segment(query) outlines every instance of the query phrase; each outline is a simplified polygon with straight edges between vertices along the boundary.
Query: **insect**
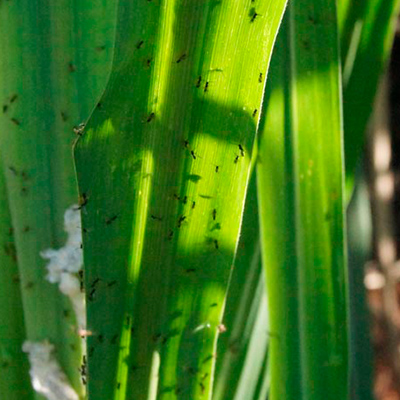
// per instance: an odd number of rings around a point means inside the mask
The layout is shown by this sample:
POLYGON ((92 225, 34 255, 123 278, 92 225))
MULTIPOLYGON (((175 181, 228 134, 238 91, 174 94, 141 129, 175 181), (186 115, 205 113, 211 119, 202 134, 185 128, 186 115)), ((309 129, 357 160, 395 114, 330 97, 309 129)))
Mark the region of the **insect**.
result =
POLYGON ((207 92, 208 91, 209 83, 208 81, 207 81, 204 88, 204 92, 207 92))
POLYGON ((93 289, 95 287, 100 280, 100 278, 96 278, 93 282, 91 286, 93 289))
POLYGON ((153 112, 148 116, 147 121, 148 123, 152 121, 155 117, 155 113, 153 112))
POLYGON ((251 23, 254 22, 257 17, 257 16, 261 15, 255 12, 254 13, 251 18, 251 22, 250 20, 251 23))
POLYGON ((8 105, 3 105, 3 113, 6 113, 8 109, 8 105))
POLYGON ((88 299, 89 301, 93 301, 94 299, 94 295, 96 291, 96 288, 92 288, 92 289, 89 294, 88 299))
POLYGON ((238 146, 241 153, 241 156, 244 157, 244 150, 241 144, 238 145, 238 146))
POLYGON ((106 224, 109 225, 117 219, 117 215, 114 216, 110 218, 106 219, 106 224))
POLYGON ((212 215, 213 217, 214 222, 216 220, 217 210, 215 209, 213 209, 212 215))
POLYGON ((259 110, 255 109, 253 112, 252 116, 255 117, 257 115, 257 111, 259 110))
POLYGON ((86 206, 88 202, 88 198, 86 194, 87 193, 82 193, 82 194, 79 199, 79 205, 77 209, 79 210, 86 206))
POLYGON ((187 56, 188 55, 184 54, 183 55, 182 54, 176 62, 177 63, 179 63, 187 58, 187 56))
POLYGON ((18 175, 18 172, 15 167, 11 166, 10 165, 9 169, 14 175, 18 175))
POLYGON ((117 334, 113 336, 110 341, 111 344, 116 344, 118 338, 118 334, 117 334))
POLYGON ((62 119, 64 122, 68 120, 68 117, 66 113, 65 112, 61 112, 60 114, 62 119))
POLYGON ((69 72, 71 72, 71 73, 76 71, 76 69, 75 65, 71 62, 69 62, 68 65, 69 72))
POLYGON ((151 215, 151 217, 153 220, 162 221, 162 217, 154 216, 156 215, 151 215))
POLYGON ((140 49, 142 46, 144 42, 143 40, 142 40, 138 42, 136 46, 137 49, 140 49))
POLYGON ((13 103, 17 100, 18 96, 17 94, 13 94, 10 99, 10 103, 13 103))
POLYGON ((219 172, 219 168, 218 164, 215 168, 215 172, 218 173, 219 172))
POLYGON ((215 247, 218 251, 219 248, 219 245, 218 240, 215 239, 214 242, 215 247))
POLYGON ((146 60, 148 61, 145 63, 147 63, 147 67, 151 67, 152 58, 151 60, 151 58, 146 60))
POLYGON ((186 216, 180 216, 178 220, 178 225, 177 223, 178 228, 180 228, 183 221, 184 222, 186 218, 186 216))
POLYGON ((238 161, 239 160, 239 156, 236 156, 234 160, 235 165, 238 161))
POLYGON ((30 281, 26 283, 25 288, 27 289, 31 289, 34 285, 34 283, 30 281))
POLYGON ((20 121, 19 120, 15 118, 11 118, 11 121, 17 126, 21 125, 20 124, 20 121))
POLYGON ((263 74, 261 72, 259 75, 259 80, 258 78, 259 83, 262 83, 263 78, 263 74))
POLYGON ((194 160, 196 160, 196 156, 193 150, 191 152, 191 156, 192 156, 194 160))
POLYGON ((187 202, 187 196, 184 196, 183 200, 182 201, 183 204, 186 204, 187 202))
POLYGON ((184 141, 184 147, 188 149, 189 147, 189 142, 186 138, 184 141))
POLYGON ((192 201, 192 207, 190 208, 194 209, 196 205, 196 202, 194 201, 192 201))
POLYGON ((96 107, 99 109, 102 108, 102 104, 103 103, 99 102, 96 107))
POLYGON ((73 130, 76 135, 81 136, 83 135, 83 132, 85 128, 85 124, 83 123, 81 123, 77 126, 73 127, 73 130))
POLYGON ((106 285, 109 287, 115 286, 114 285, 118 282, 115 280, 110 282, 106 285))
POLYGON ((200 75, 197 79, 196 86, 196 88, 200 88, 201 84, 202 78, 200 75))

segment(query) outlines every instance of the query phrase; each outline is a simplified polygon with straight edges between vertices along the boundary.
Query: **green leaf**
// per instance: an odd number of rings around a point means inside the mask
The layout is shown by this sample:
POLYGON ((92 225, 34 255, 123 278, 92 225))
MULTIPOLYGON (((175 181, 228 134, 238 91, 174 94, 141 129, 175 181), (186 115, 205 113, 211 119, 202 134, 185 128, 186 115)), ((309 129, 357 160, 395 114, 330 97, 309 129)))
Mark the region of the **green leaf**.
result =
MULTIPOLYGON (((227 399, 244 400, 257 399, 263 386, 260 382, 267 382, 266 372, 268 341, 268 321, 265 282, 265 277, 262 271, 259 237, 258 212, 255 171, 253 170, 246 197, 246 201, 237 253, 231 278, 224 312, 223 323, 227 330, 224 334, 220 336, 217 345, 218 353, 213 400, 222 400, 227 399)), ((259 399, 266 399, 265 395, 259 399)))
POLYGON ((379 81, 390 53, 397 24, 397 19, 400 9, 400 0, 366 0, 362 1, 340 0, 338 4, 338 18, 340 31, 341 53, 343 73, 343 100, 345 144, 346 188, 350 193, 353 187, 355 170, 363 149, 366 126, 371 115, 379 81))
POLYGON ((304 399, 348 399, 347 342, 347 301, 346 272, 343 230, 342 153, 341 111, 335 0, 311 0, 306 3, 296 0, 290 3, 284 28, 280 32, 272 62, 265 117, 260 127, 258 179, 263 262, 265 266, 271 330, 270 349, 271 389, 269 398, 273 400, 304 399))
POLYGON ((14 242, 11 218, 9 212, 8 202, 3 172, 0 170, 0 279, 0 326, 0 389, 1 397, 8 400, 31 400, 34 398, 29 376, 29 365, 26 355, 21 351, 23 342, 25 339, 25 330, 22 306, 17 259, 17 253, 14 242))
POLYGON ((102 0, 85 0, 74 3, 66 0, 49 0, 39 1, 21 0, 0 3, 0 45, 3 55, 0 61, 0 99, 1 103, 0 124, 0 144, 18 257, 27 341, 42 341, 47 339, 55 345, 57 359, 77 392, 83 393, 78 367, 81 362, 80 339, 77 333, 70 302, 59 290, 57 286, 46 280, 46 262, 39 254, 44 250, 63 246, 66 238, 63 229, 63 217, 66 209, 78 201, 71 151, 74 138, 73 127, 86 118, 104 88, 108 73, 112 50, 115 3, 102 0))
POLYGON ((101 108, 95 110, 76 149, 76 159, 80 193, 88 198, 83 214, 86 285, 92 289, 88 294, 88 328, 95 333, 88 340, 90 399, 210 399, 215 359, 215 345, 227 288, 227 284, 236 249, 253 144, 270 54, 286 1, 265 0, 252 4, 247 0, 233 2, 193 0, 176 1, 120 2, 114 62, 109 84, 101 100, 101 108))

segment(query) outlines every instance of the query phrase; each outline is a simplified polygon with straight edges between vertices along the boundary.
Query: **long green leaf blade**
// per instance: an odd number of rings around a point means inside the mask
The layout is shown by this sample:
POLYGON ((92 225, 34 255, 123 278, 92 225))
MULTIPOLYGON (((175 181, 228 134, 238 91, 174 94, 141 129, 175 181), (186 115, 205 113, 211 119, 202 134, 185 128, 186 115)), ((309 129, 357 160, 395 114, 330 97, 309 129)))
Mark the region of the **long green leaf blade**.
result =
POLYGON ((0 274, 0 377, 0 393, 2 399, 13 400, 31 400, 34 398, 29 376, 29 365, 26 355, 21 352, 23 342, 25 339, 25 329, 22 306, 17 259, 17 254, 13 238, 13 229, 9 209, 4 177, 2 171, 0 171, 0 262, 1 269, 0 274))
POLYGON ((285 28, 279 36, 271 67, 271 81, 264 124, 261 129, 259 173, 259 192, 263 255, 266 270, 267 290, 269 301, 271 338, 270 343, 271 399, 344 399, 348 398, 347 375, 347 324, 346 275, 343 234, 341 114, 335 2, 330 0, 302 2, 295 0, 290 3, 285 28))
POLYGON ((85 262, 87 266, 86 284, 92 289, 88 297, 88 328, 95 333, 89 340, 89 399, 201 399, 210 397, 217 336, 231 267, 234 257, 248 176, 252 148, 270 53, 286 1, 265 0, 252 4, 247 1, 120 1, 114 64, 109 84, 98 109, 94 112, 75 151, 80 191, 88 199, 83 214, 85 262))
POLYGON ((259 382, 266 380, 264 368, 267 360, 268 336, 268 318, 266 304, 265 277, 262 271, 259 235, 258 212, 255 171, 253 170, 247 193, 240 238, 234 266, 230 280, 223 320, 223 324, 227 331, 219 337, 217 345, 218 355, 216 369, 215 385, 213 400, 233 399, 238 400, 252 400, 258 398, 259 382))
POLYGON ((83 388, 78 368, 82 360, 80 348, 81 340, 77 333, 77 325, 70 302, 60 291, 57 286, 46 279, 46 262, 39 254, 49 248, 58 249, 64 245, 66 237, 63 227, 63 216, 67 208, 76 203, 78 198, 71 151, 74 138, 73 127, 86 118, 104 89, 112 53, 114 14, 115 3, 104 0, 72 2, 65 0, 47 0, 41 1, 19 0, 0 3, 0 47, 3 55, 0 61, 0 93, 1 105, 0 126, 1 130, 0 143, 3 156, 2 160, 6 181, 18 256, 27 339, 31 342, 41 342, 48 340, 55 345, 57 360, 77 393, 83 396, 83 388), (97 72, 96 76, 87 77, 89 72, 97 72))
POLYGON ((338 4, 338 19, 340 31, 340 39, 343 76, 343 100, 345 144, 346 187, 350 192, 353 188, 355 171, 362 152, 367 124, 371 116, 378 84, 390 53, 397 24, 397 20, 400 9, 400 0, 366 0, 362 1, 340 0, 338 4))

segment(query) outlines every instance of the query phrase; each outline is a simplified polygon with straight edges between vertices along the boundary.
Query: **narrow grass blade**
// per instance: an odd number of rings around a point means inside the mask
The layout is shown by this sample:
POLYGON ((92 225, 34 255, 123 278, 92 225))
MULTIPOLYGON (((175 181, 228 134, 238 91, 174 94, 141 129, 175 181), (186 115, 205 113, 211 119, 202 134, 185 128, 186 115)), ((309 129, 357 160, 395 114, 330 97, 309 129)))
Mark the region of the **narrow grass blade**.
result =
POLYGON ((218 338, 217 349, 218 356, 216 368, 215 386, 213 400, 236 399, 247 400, 256 399, 259 379, 265 379, 263 368, 267 356, 268 334, 268 319, 266 307, 265 277, 262 271, 259 235, 257 198, 255 172, 253 171, 246 197, 246 201, 237 253, 228 292, 223 320, 223 324, 227 331, 218 338))
POLYGON ((46 262, 39 254, 46 249, 63 247, 66 238, 63 229, 63 216, 66 209, 78 201, 71 151, 74 138, 73 127, 87 117, 105 85, 111 54, 113 37, 112 32, 115 3, 101 0, 76 2, 47 0, 41 1, 20 0, 0 3, 0 47, 2 55, 0 62, 0 99, 1 103, 0 122, 0 144, 11 213, 20 274, 27 339, 34 342, 47 339, 55 345, 57 359, 78 394, 83 394, 78 368, 81 362, 80 342, 70 303, 55 285, 46 280, 46 262), (88 77, 94 70, 98 75, 88 77))
POLYGON ((335 1, 319 0, 303 2, 295 0, 289 4, 285 27, 280 33, 271 66, 269 93, 266 98, 267 110, 260 131, 258 179, 263 258, 265 266, 270 318, 270 357, 271 381, 270 400, 305 399, 348 399, 347 310, 347 296, 343 230, 341 113, 335 1))
POLYGON ((81 195, 88 199, 83 214, 86 285, 92 288, 88 295, 88 327, 93 333, 89 341, 89 399, 206 399, 211 397, 216 342, 231 268, 235 254, 248 177, 252 146, 257 124, 269 58, 285 3, 281 0, 264 0, 253 4, 245 0, 231 2, 175 1, 120 1, 114 63, 109 84, 101 101, 102 108, 95 110, 76 148, 76 162, 81 195))
POLYGON ((26 355, 21 352, 23 342, 25 339, 25 329, 21 297, 17 259, 17 254, 13 237, 13 231, 5 185, 4 175, 0 169, 0 264, 1 268, 0 273, 0 373, 0 398, 10 400, 31 400, 34 398, 29 375, 29 365, 26 355))
POLYGON ((347 208, 348 234, 348 250, 350 309, 350 328, 351 332, 350 351, 351 357, 350 361, 351 395, 351 400, 373 400, 373 360, 370 313, 368 309, 366 288, 364 283, 366 262, 371 259, 372 251, 372 228, 371 205, 364 173, 359 173, 351 200, 347 208))
POLYGON ((362 1, 340 0, 338 4, 338 17, 340 32, 341 53, 343 74, 343 97, 346 173, 346 187, 350 193, 353 186, 355 170, 363 148, 366 127, 372 112, 379 81, 390 53, 397 24, 397 19, 400 9, 400 0, 366 0, 362 1))

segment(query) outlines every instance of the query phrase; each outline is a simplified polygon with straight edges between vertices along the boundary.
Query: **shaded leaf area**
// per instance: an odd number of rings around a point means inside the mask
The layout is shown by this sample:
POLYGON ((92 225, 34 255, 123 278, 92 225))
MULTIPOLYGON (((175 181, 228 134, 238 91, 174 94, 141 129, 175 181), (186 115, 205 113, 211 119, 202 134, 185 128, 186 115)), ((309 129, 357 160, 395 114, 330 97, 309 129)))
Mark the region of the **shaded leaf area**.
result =
POLYGON ((13 235, 13 230, 9 210, 4 178, 2 171, 0 171, 0 288, 0 333, 0 391, 2 398, 10 400, 30 400, 34 398, 29 376, 29 365, 26 355, 21 351, 23 342, 25 339, 25 331, 21 297, 20 281, 17 262, 17 255, 13 235))
POLYGON ((371 259, 372 228, 371 213, 371 206, 365 174, 360 170, 357 177, 355 189, 347 210, 348 229, 347 227, 348 247, 350 308, 350 352, 351 392, 350 396, 352 400, 370 400, 374 399, 373 390, 373 356, 371 334, 372 319, 368 310, 366 289, 364 284, 366 263, 371 259))
POLYGON ((270 326, 269 365, 271 376, 270 399, 348 399, 347 306, 346 270, 344 255, 340 100, 335 1, 310 1, 306 6, 297 0, 290 2, 282 29, 279 34, 272 61, 266 99, 267 108, 260 125, 258 180, 262 253, 266 274, 270 326))
POLYGON ((223 326, 226 332, 219 337, 217 345, 217 358, 213 400, 231 399, 236 400, 265 399, 268 386, 267 377, 267 353, 269 336, 265 284, 265 278, 262 270, 259 237, 258 214, 255 171, 253 170, 247 193, 240 238, 228 291, 223 320, 223 326))
POLYGON ((58 248, 64 245, 66 237, 63 227, 63 218, 65 210, 78 201, 72 158, 73 128, 88 116, 105 86, 112 52, 114 15, 115 4, 104 0, 72 2, 47 0, 39 1, 16 0, 0 3, 0 46, 3 56, 0 61, 0 147, 17 252, 27 339, 33 341, 50 340, 56 347, 58 360, 77 391, 83 393, 78 367, 81 362, 80 339, 78 335, 71 305, 55 285, 46 280, 46 261, 41 258, 40 252, 49 248, 58 248))
POLYGON ((185 1, 120 2, 114 62, 109 84, 98 108, 93 114, 75 151, 80 192, 89 199, 83 211, 84 253, 86 267, 86 285, 93 288, 88 297, 88 327, 94 334, 88 338, 89 399, 209 399, 215 359, 215 346, 231 268, 235 254, 249 171, 249 165, 270 54, 285 2, 264 0, 251 7, 243 0, 232 3, 217 1, 185 1))
POLYGON ((346 183, 347 197, 349 197, 354 184, 355 170, 364 146, 365 131, 372 112, 379 81, 388 59, 393 42, 400 5, 400 0, 368 0, 362 1, 340 0, 338 4, 338 16, 343 77, 343 112, 344 116, 346 183))

